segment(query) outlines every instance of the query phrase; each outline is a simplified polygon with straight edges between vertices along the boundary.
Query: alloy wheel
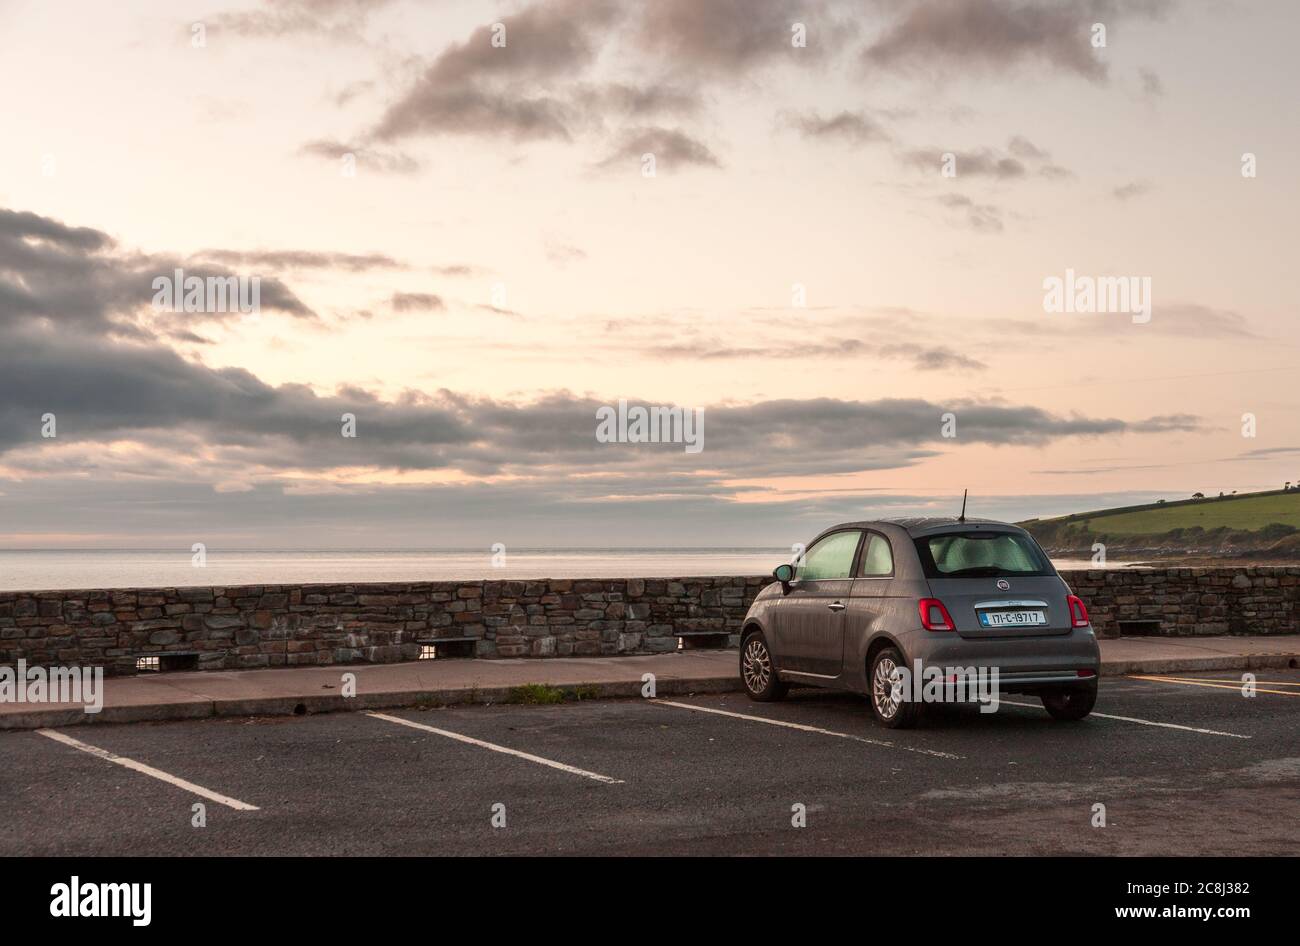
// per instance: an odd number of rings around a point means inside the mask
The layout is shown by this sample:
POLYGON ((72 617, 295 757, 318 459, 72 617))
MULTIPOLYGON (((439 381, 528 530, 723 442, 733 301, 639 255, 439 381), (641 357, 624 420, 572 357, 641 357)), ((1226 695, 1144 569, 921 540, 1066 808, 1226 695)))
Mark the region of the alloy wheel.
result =
POLYGON ((754 637, 746 644, 742 666, 742 675, 747 689, 752 693, 757 694, 761 693, 766 689, 771 678, 772 672, 771 660, 764 643, 760 638, 754 637))
POLYGON ((890 657, 883 657, 878 661, 873 675, 872 696, 875 709, 882 719, 892 719, 899 711, 903 697, 901 676, 895 663, 890 657))

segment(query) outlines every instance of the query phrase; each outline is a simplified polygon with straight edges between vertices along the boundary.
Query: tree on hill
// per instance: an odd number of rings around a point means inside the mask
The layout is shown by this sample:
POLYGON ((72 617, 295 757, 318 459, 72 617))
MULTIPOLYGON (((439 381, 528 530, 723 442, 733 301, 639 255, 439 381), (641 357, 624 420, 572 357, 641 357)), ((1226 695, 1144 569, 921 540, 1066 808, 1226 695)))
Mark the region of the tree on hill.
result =
POLYGON ((1204 493, 1200 492, 1193 493, 1191 498, 1195 500, 1204 499, 1205 497, 1204 493))

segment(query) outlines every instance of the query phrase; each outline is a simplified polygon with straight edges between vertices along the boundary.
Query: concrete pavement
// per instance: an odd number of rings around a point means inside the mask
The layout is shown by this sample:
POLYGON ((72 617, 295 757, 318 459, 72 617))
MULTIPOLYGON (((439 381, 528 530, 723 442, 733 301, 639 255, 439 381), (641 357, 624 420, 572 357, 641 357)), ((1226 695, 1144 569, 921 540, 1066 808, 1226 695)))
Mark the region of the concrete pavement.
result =
POLYGON ((720 854, 1181 855, 1293 855, 1300 847, 1300 766, 1295 739, 1300 713, 1300 669, 1260 672, 1260 693, 1247 699, 1222 671, 1166 679, 1108 676, 1101 681, 1097 713, 1078 723, 1055 722, 1032 698, 1009 700, 989 715, 972 706, 937 706, 917 730, 892 731, 876 725, 861 697, 810 689, 794 690, 783 703, 754 704, 741 693, 574 702, 544 706, 478 705, 295 716, 228 718, 0 733, 0 856, 225 855, 658 855, 720 854), (195 803, 207 808, 196 823, 195 803))
MULTIPOLYGON (((339 711, 477 703, 523 703, 558 698, 557 688, 570 700, 640 696, 645 674, 654 674, 657 696, 737 691, 740 687, 735 650, 697 650, 654 656, 538 659, 434 660, 396 664, 356 665, 221 672, 188 672, 105 678, 102 711, 89 715, 80 704, 0 704, 0 729, 29 729, 109 722, 120 723, 236 716, 295 715, 339 711), (355 696, 344 696, 345 674, 355 674, 355 696)), ((1300 634, 1261 637, 1137 638, 1101 641, 1103 675, 1185 671, 1274 669, 1300 666, 1300 634)))

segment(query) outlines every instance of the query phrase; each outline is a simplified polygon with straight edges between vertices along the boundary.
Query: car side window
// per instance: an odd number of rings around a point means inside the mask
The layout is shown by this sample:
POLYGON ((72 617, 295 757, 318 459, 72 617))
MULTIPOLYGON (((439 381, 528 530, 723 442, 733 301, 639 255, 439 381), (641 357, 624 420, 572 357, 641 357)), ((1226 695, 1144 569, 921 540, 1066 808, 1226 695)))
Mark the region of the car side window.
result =
POLYGON ((894 566, 891 547, 887 539, 882 535, 875 533, 870 533, 865 547, 859 572, 859 577, 888 577, 892 575, 894 566))
POLYGON ((800 581, 807 580, 849 579, 852 574, 852 562, 861 535, 861 531, 843 531, 834 533, 817 542, 806 552, 802 562, 797 565, 795 578, 800 581))

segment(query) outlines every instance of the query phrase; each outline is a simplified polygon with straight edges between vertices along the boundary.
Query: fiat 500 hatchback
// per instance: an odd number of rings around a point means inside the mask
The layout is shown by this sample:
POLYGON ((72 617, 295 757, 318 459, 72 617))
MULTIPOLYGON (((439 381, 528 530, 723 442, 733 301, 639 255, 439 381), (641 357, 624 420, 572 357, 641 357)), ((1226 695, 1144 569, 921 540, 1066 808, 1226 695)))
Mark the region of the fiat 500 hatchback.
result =
POLYGON ((1096 699, 1100 654, 1084 603, 1073 594, 1031 535, 1016 526, 987 520, 932 518, 847 523, 830 528, 817 537, 794 563, 777 566, 774 578, 755 598, 742 627, 740 674, 749 697, 763 702, 783 698, 790 684, 846 689, 867 695, 876 720, 893 729, 914 725, 924 702, 903 681, 924 676, 952 685, 954 667, 973 678, 996 679, 998 692, 1039 695, 1047 711, 1058 720, 1079 720, 1091 712, 1096 699))

